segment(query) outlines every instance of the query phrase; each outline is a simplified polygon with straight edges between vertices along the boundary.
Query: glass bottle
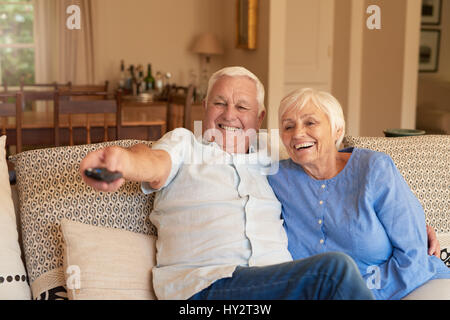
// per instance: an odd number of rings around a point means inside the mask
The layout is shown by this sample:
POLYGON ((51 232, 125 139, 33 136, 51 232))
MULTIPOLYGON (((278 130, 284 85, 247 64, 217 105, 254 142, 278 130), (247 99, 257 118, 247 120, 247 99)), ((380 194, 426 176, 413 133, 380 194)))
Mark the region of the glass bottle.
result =
POLYGON ((153 76, 152 75, 152 69, 151 64, 148 64, 147 76, 146 76, 144 80, 146 84, 146 90, 148 91, 152 91, 155 87, 155 80, 153 76))
POLYGON ((135 78, 134 65, 130 65, 129 69, 129 76, 126 82, 126 88, 131 91, 133 91, 133 83, 135 83, 135 78))
POLYGON ((126 78, 125 71, 124 60, 121 60, 120 71, 119 87, 120 89, 124 89, 126 84, 126 78))
POLYGON ((155 79, 155 88, 158 93, 161 93, 163 90, 163 85, 164 87, 163 80, 163 76, 161 72, 159 70, 156 74, 155 79))

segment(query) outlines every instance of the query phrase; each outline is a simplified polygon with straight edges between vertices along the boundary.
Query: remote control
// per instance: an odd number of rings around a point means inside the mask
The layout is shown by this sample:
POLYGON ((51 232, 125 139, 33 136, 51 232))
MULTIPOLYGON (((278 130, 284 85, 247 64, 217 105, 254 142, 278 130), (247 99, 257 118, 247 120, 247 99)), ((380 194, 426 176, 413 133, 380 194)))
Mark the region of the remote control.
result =
POLYGON ((103 181, 109 183, 114 181, 122 177, 122 173, 118 172, 113 172, 109 171, 105 168, 89 168, 85 170, 85 174, 86 176, 99 181, 103 181))

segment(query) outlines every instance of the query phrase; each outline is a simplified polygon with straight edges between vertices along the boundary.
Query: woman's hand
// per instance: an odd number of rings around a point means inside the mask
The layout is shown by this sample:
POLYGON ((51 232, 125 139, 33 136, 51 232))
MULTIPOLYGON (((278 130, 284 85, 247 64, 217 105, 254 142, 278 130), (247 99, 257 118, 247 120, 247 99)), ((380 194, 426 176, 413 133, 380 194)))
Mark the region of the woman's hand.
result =
POLYGON ((433 228, 427 225, 426 227, 427 231, 428 239, 428 253, 431 257, 431 255, 435 255, 436 257, 440 258, 440 245, 435 232, 433 228))
POLYGON ((113 192, 118 190, 126 180, 124 178, 120 178, 110 183, 95 180, 86 176, 84 172, 89 168, 105 168, 111 171, 120 171, 124 177, 126 177, 125 172, 127 165, 127 150, 120 147, 114 146, 97 150, 90 153, 80 162, 80 172, 85 183, 97 190, 113 192))

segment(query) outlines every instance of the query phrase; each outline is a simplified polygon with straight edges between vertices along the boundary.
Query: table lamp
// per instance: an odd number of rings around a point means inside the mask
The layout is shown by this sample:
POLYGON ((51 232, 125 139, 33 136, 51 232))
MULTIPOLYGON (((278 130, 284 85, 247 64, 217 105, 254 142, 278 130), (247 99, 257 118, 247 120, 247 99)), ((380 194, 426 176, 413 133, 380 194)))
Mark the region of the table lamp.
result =
POLYGON ((205 97, 206 93, 207 82, 209 77, 209 66, 210 60, 212 55, 218 55, 223 54, 223 49, 222 45, 216 35, 210 32, 199 34, 195 40, 192 47, 191 51, 200 55, 201 61, 201 68, 199 85, 198 90, 199 98, 203 99, 205 97))

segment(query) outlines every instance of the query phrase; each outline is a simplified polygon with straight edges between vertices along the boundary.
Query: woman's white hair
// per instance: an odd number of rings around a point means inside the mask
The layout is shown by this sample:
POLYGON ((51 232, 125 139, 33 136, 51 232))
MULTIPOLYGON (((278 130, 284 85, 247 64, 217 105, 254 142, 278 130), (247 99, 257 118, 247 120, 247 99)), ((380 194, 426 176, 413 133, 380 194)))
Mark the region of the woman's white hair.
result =
POLYGON ((237 66, 231 67, 226 67, 214 73, 210 78, 208 83, 208 87, 206 97, 206 101, 208 101, 209 95, 212 88, 217 80, 223 76, 236 77, 244 76, 249 78, 255 82, 257 92, 258 112, 258 116, 265 110, 264 101, 265 92, 264 87, 258 78, 250 71, 243 67, 237 66))
POLYGON ((333 134, 334 134, 341 130, 340 134, 335 142, 338 149, 345 135, 345 121, 342 108, 339 102, 330 94, 326 92, 317 90, 310 88, 303 88, 295 90, 284 97, 280 103, 278 114, 280 129, 281 127, 282 117, 286 112, 294 110, 299 111, 310 102, 324 112, 328 116, 333 134))

